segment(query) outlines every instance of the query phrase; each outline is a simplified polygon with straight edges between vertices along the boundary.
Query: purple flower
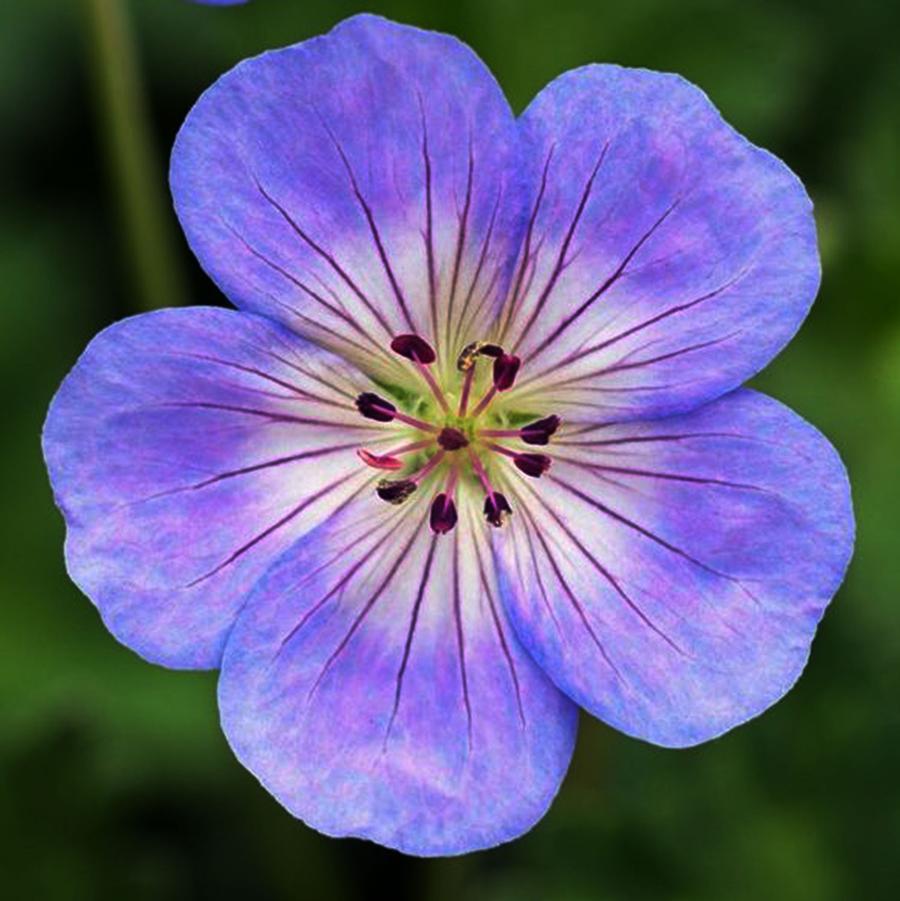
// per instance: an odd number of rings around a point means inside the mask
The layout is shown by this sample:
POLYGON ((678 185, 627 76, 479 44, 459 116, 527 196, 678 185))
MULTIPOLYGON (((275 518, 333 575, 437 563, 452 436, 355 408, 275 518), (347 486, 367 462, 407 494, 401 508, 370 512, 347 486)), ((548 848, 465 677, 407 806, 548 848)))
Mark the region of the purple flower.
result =
POLYGON ((739 387, 786 345, 818 291, 819 266, 810 200, 791 171, 728 127, 702 92, 677 76, 597 64, 566 73, 543 90, 517 121, 488 70, 468 48, 451 38, 360 15, 322 37, 243 62, 207 91, 188 116, 175 144, 170 178, 178 214, 196 257, 240 312, 209 308, 163 310, 116 323, 93 340, 52 401, 43 445, 58 503, 68 520, 67 568, 117 638, 150 661, 177 668, 219 668, 222 727, 237 756, 290 811, 326 834, 360 836, 419 855, 454 854, 501 843, 528 830, 551 804, 572 754, 579 705, 629 735, 674 748, 708 740, 760 713, 788 691, 804 667, 817 623, 841 580, 851 552, 853 523, 846 473, 834 450, 817 431, 775 400, 739 387))

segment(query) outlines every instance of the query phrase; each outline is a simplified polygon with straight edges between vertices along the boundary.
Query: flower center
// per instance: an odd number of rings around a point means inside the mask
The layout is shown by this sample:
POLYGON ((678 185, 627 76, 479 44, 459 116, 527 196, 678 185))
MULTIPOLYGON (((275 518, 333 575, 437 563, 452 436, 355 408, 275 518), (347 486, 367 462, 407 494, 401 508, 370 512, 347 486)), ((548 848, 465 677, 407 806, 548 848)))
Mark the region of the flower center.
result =
POLYGON ((437 535, 451 531, 457 523, 456 494, 460 481, 475 486, 483 495, 483 515, 488 523, 499 528, 513 512, 509 502, 497 488, 508 476, 503 468, 510 463, 526 476, 538 478, 549 469, 552 461, 548 455, 510 446, 509 442, 544 447, 560 426, 560 417, 551 415, 513 427, 510 416, 495 406, 496 399, 514 386, 522 361, 496 344, 480 341, 464 346, 457 359, 454 375, 443 388, 431 369, 438 358, 433 348, 419 335, 407 334, 394 337, 390 349, 412 362, 435 402, 422 405, 427 411, 420 416, 411 415, 376 393, 365 392, 356 397, 356 406, 362 416, 382 423, 392 422, 403 428, 405 441, 387 452, 377 454, 362 447, 357 454, 367 466, 397 473, 397 477, 380 479, 375 494, 385 502, 400 505, 425 484, 435 483, 435 492, 431 503, 430 526, 437 535), (473 396, 479 392, 481 397, 473 403, 473 396), (490 361, 489 379, 484 377, 490 361))

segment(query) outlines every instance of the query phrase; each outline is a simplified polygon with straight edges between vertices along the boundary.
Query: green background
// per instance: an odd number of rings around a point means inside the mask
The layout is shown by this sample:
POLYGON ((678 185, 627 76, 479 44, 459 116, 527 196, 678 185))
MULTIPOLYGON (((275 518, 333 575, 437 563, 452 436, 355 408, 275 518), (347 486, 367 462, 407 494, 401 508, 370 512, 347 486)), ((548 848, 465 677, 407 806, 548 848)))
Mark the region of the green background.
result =
POLYGON ((353 899, 384 893, 392 899, 684 899, 865 901, 900 897, 900 548, 898 544, 900 421, 900 4, 883 0, 780 2, 688 0, 457 0, 451 3, 260 0, 236 9, 193 6, 182 0, 4 0, 0 14, 0 121, 4 187, 0 221, 0 366, 3 391, 0 577, 0 894, 17 899, 353 899), (176 128, 199 93, 219 74, 247 55, 314 35, 361 8, 456 34, 471 44, 493 69, 518 111, 549 78, 588 61, 609 61, 679 72, 703 87, 736 128, 788 161, 807 185, 816 203, 824 267, 823 291, 799 336, 757 382, 827 432, 851 470, 859 525, 857 553, 844 586, 823 622, 807 671, 791 695, 759 719, 708 745, 680 752, 651 748, 585 717, 571 772, 549 814, 529 835, 500 849, 439 862, 409 859, 366 843, 322 838, 285 813, 234 760, 216 724, 215 674, 171 672, 148 665, 113 640, 63 570, 61 519, 53 506, 39 452, 41 420, 53 391, 91 335, 112 321, 151 305, 223 302, 187 251, 167 198, 165 162, 176 128))

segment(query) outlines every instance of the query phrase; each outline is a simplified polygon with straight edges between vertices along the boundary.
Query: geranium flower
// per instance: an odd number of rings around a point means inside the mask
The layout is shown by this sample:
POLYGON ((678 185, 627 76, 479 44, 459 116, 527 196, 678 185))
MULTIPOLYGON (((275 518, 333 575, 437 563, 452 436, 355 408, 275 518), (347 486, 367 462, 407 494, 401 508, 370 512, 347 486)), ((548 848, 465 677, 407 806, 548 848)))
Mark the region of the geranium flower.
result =
POLYGON ((826 439, 782 404, 739 386, 771 359, 797 329, 818 290, 819 266, 810 200, 791 171, 728 127, 702 92, 677 76, 607 65, 586 66, 555 79, 516 120, 486 66, 456 39, 360 15, 318 38, 243 62, 208 90, 190 113, 175 143, 170 176, 176 209, 194 253, 239 312, 211 308, 167 309, 116 323, 93 340, 52 401, 43 441, 53 487, 68 524, 67 568, 117 638, 152 662, 175 668, 218 668, 222 727, 237 756, 287 809, 323 833, 364 837, 415 855, 454 854, 501 843, 529 829, 551 804, 572 754, 579 706, 631 736, 674 748, 708 740, 756 715, 784 695, 804 668, 816 625, 842 578, 851 550, 853 523, 845 470, 826 439))

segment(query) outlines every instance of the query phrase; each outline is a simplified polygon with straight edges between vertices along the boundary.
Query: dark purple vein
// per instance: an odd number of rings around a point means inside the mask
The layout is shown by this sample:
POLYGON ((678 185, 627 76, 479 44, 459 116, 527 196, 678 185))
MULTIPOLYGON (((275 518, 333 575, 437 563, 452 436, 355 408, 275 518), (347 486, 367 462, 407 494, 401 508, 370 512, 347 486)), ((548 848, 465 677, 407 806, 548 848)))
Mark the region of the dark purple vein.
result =
POLYGON ((407 323, 413 332, 418 331, 411 317, 406 300, 391 265, 370 205, 362 193, 349 160, 342 146, 327 124, 322 120, 322 126, 330 138, 345 167, 353 193, 361 209, 368 224, 369 230, 379 258, 399 306, 407 323))
POLYGON ((560 456, 555 454, 554 460, 571 464, 580 468, 664 480, 669 480, 708 486, 714 486, 772 494, 771 490, 755 485, 714 478, 703 477, 677 473, 663 472, 595 463, 560 456))
POLYGON ((602 351, 624 339, 664 320, 669 317, 686 311, 718 296, 731 288, 749 271, 745 269, 728 282, 701 296, 672 307, 654 316, 594 345, 569 355, 560 361, 545 369, 530 376, 529 381, 540 378, 594 353, 602 351))
POLYGON ((215 575, 233 563, 264 539, 278 531, 293 520, 304 510, 321 498, 325 496, 347 481, 357 473, 353 472, 334 481, 307 498, 274 523, 255 536, 232 553, 223 561, 211 570, 187 584, 185 588, 191 588, 215 575))
MULTIPOLYGON (((545 538, 541 533, 527 507, 523 507, 527 517, 539 540, 547 560, 550 564, 563 591, 580 620, 607 665, 620 680, 624 681, 621 673, 612 660, 603 643, 598 636, 590 622, 586 611, 563 574, 545 538)), ((566 637, 557 623, 557 629, 562 637, 566 637)), ((538 573, 536 555, 534 561, 536 575, 538 573)))
POLYGON ((379 598, 390 584, 420 533, 416 529, 407 543, 391 565, 386 575, 370 596, 359 613, 354 620, 350 628, 335 650, 328 659, 319 675, 308 693, 307 699, 311 698, 330 668, 349 643, 355 633, 372 609, 379 598))
MULTIPOLYGON (((284 648, 302 629, 305 625, 325 603, 343 589, 347 585, 362 566, 366 564, 383 544, 390 538, 392 533, 388 531, 384 536, 363 554, 335 584, 331 589, 316 602, 287 634, 282 640, 276 653, 276 657, 282 652, 284 648)), ((364 533, 352 542, 349 546, 342 548, 340 553, 318 568, 302 581, 307 581, 327 566, 332 564, 334 560, 345 556, 356 546, 380 528, 384 527, 387 522, 380 522, 376 526, 364 533)))
MULTIPOLYGON (((577 320, 622 277, 631 261, 634 257, 680 203, 680 199, 676 199, 632 247, 615 271, 584 301, 571 313, 563 319, 555 329, 546 337, 522 361, 528 362, 537 356, 552 343, 577 320)), ((527 330, 523 330, 519 339, 524 338, 527 330)))
POLYGON ((418 99, 422 131, 422 153, 425 185, 426 215, 425 239, 429 294, 429 303, 432 325, 434 345, 438 347, 438 326, 437 319, 435 257, 433 235, 432 165, 429 151, 427 123, 422 95, 418 94, 418 99))
POLYGON ((395 721, 401 699, 403 683, 410 655, 413 640, 423 599, 430 576, 438 535, 433 533, 424 568, 411 614, 401 664, 396 679, 396 685, 393 706, 383 745, 386 745, 395 721))
POLYGON ((465 644, 462 620, 459 565, 459 528, 454 533, 453 574, 453 608, 459 659, 462 692, 467 721, 467 733, 468 749, 471 750, 472 744, 472 715, 466 670, 465 644))
POLYGON ((373 315, 388 335, 393 335, 393 331, 380 311, 361 290, 355 282, 333 256, 311 238, 279 203, 270 195, 266 191, 260 183, 256 181, 257 188, 261 195, 278 211, 298 237, 302 240, 331 267, 373 315))
MULTIPOLYGON (((571 244, 592 192, 596 177, 604 160, 611 142, 607 141, 604 145, 584 188, 574 214, 566 232, 555 263, 550 275, 536 302, 534 307, 513 346, 513 351, 519 346, 523 337, 527 334, 531 327, 542 311, 566 264, 566 258, 571 244)), ((529 292, 525 289, 523 296, 529 292)))
POLYGON ((462 212, 459 216, 459 222, 456 245, 446 317, 446 330, 449 338, 451 324, 453 320, 453 310, 455 303, 460 269, 466 242, 469 215, 471 206, 474 177, 474 159, 471 136, 470 132, 468 146, 468 164, 466 190, 465 198, 462 212))
POLYGON ((509 303, 501 331, 501 337, 505 337, 508 328, 512 321, 515 309, 521 297, 521 290, 524 270, 530 258, 531 244, 535 225, 547 186, 550 165, 555 151, 555 145, 550 146, 543 168, 539 190, 526 227, 522 250, 521 262, 513 282, 509 303))
POLYGON ((503 628, 496 608, 493 593, 490 587, 481 554, 478 548, 477 539, 473 537, 473 546, 475 550, 481 583, 488 600, 494 628, 498 638, 514 687, 519 715, 522 727, 526 728, 526 722, 522 700, 519 679, 503 628))
POLYGON ((141 503, 181 493, 195 491, 232 478, 300 461, 329 455, 333 453, 358 447, 358 441, 280 457, 220 473, 198 482, 192 484, 155 493, 131 503, 141 503))
POLYGON ((352 406, 313 393, 301 388, 293 383, 263 371, 256 367, 238 363, 210 355, 184 352, 169 352, 181 356, 213 363, 248 374, 255 375, 263 379, 286 389, 295 395, 312 402, 348 410, 353 410, 352 406))
POLYGON ((319 425, 329 427, 337 427, 343 429, 377 431, 377 427, 371 427, 360 424, 343 423, 334 421, 294 416, 287 414, 275 413, 259 409, 211 402, 184 402, 173 401, 169 402, 162 402, 153 406, 166 407, 193 408, 217 410, 261 417, 274 422, 286 422, 309 425, 319 425))
POLYGON ((454 335, 453 343, 458 344, 463 333, 468 309, 486 261, 494 230, 502 196, 502 186, 497 193, 487 231, 480 252, 475 272, 463 302, 463 306, 457 319, 457 323, 454 335))
MULTIPOLYGON (((569 539, 573 543, 616 593, 644 624, 680 654, 687 656, 686 652, 669 636, 662 629, 656 625, 635 601, 627 594, 618 581, 602 564, 586 546, 580 541, 557 513, 539 494, 529 487, 532 494, 542 505, 569 539)), ((560 481, 551 476, 556 481, 560 481)))

